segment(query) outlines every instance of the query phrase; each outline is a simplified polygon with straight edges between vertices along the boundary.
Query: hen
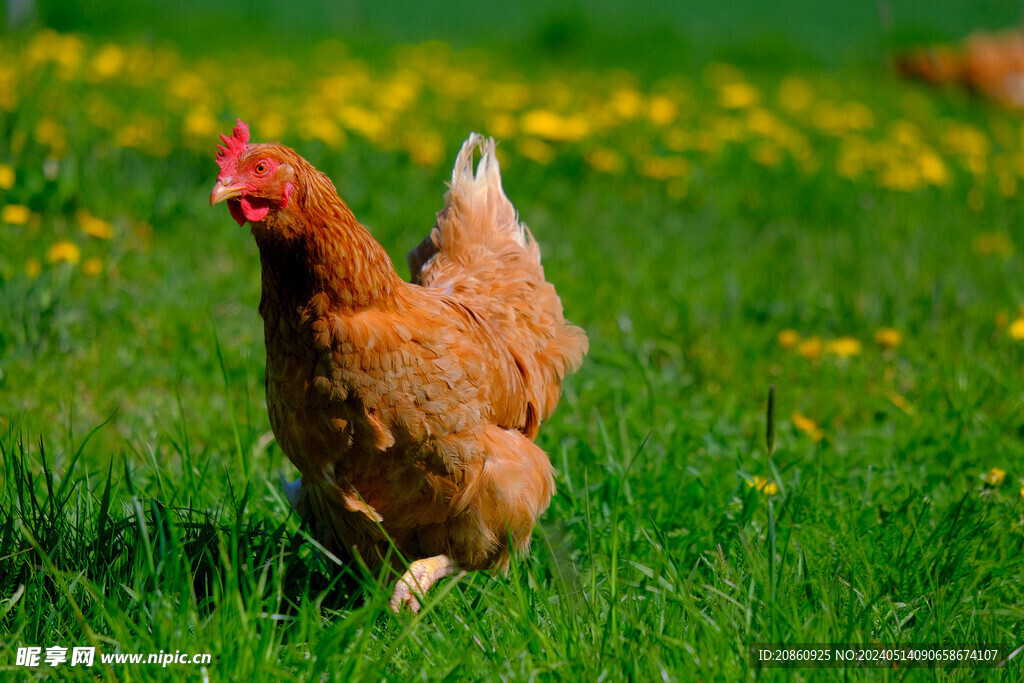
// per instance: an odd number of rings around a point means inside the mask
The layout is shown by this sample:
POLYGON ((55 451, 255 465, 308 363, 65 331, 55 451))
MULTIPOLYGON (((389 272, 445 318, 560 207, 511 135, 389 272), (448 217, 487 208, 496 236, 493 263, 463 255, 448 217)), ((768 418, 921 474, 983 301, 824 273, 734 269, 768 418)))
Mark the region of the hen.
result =
POLYGON ((935 84, 950 83, 960 83, 987 97, 1011 108, 1024 108, 1024 32, 1019 28, 995 33, 975 32, 958 46, 938 46, 912 51, 898 56, 896 67, 902 75, 935 84))
POLYGON ((419 609, 418 598, 438 579, 460 570, 507 569, 511 551, 526 551, 536 519, 546 509, 553 491, 552 466, 534 441, 540 426, 554 411, 565 375, 579 366, 589 344, 583 331, 564 319, 560 298, 544 277, 538 246, 503 192, 494 142, 473 133, 459 151, 445 205, 428 237, 408 257, 415 285, 401 280, 383 249, 338 196, 331 180, 289 148, 277 143, 250 144, 248 126, 240 120, 217 154, 220 173, 210 199, 211 205, 226 201, 239 226, 249 222, 262 260, 262 294, 259 310, 265 324, 267 402, 270 421, 279 445, 302 474, 289 496, 321 542, 336 552, 356 553, 373 568, 388 560, 400 571, 411 561, 394 590, 389 607, 419 609), (476 148, 482 155, 474 176, 472 165, 476 148))

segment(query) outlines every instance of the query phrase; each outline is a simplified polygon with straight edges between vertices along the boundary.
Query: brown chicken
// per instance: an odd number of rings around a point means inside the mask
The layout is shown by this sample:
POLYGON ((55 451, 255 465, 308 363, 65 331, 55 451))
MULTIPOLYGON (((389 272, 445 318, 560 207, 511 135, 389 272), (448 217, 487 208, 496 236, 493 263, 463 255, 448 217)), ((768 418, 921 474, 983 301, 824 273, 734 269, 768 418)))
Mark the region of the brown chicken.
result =
POLYGON ((240 120, 217 154, 220 171, 210 204, 226 201, 238 224, 249 222, 261 256, 262 294, 259 310, 265 325, 267 407, 278 443, 302 474, 289 497, 323 544, 335 552, 356 553, 373 568, 389 558, 398 570, 406 569, 390 600, 391 609, 420 609, 417 599, 438 579, 460 570, 507 569, 511 551, 526 551, 536 519, 547 507, 553 491, 552 468, 545 453, 533 443, 541 424, 555 410, 564 376, 579 366, 588 344, 584 331, 564 320, 560 298, 544 277, 538 246, 503 192, 494 141, 471 134, 457 157, 445 206, 426 240, 408 256, 415 284, 403 282, 385 252, 337 194, 331 181, 287 146, 250 143, 248 126, 240 120), (472 167, 475 148, 482 152, 475 176, 472 167))
POLYGON ((1005 106, 1024 109, 1024 33, 1020 28, 997 33, 975 32, 957 47, 939 46, 913 51, 900 56, 897 61, 897 68, 902 75, 936 84, 949 83, 960 83, 1005 106))

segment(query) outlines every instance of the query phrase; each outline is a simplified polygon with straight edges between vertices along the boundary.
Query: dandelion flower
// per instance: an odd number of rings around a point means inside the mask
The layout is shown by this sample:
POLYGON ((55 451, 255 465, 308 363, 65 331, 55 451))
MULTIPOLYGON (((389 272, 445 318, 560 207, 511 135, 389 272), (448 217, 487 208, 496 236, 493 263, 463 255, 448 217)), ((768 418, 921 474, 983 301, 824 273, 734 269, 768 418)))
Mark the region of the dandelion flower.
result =
POLYGON ((798 113, 807 110, 810 106, 812 102, 814 93, 809 83, 805 80, 801 78, 790 76, 783 80, 779 88, 778 97, 781 104, 784 108, 792 113, 798 113))
POLYGON ((28 259, 25 264, 25 272, 27 276, 34 279, 40 275, 42 266, 40 260, 34 257, 28 259))
POLYGON ((945 164, 939 156, 933 151, 925 149, 921 154, 918 160, 919 170, 921 177, 927 182, 933 185, 942 186, 947 185, 949 181, 949 173, 945 164))
POLYGON ((516 119, 511 115, 504 113, 499 113, 491 117, 488 126, 489 132, 500 139, 507 139, 512 137, 516 134, 517 128, 516 119))
POLYGON ((647 176, 659 180, 666 180, 672 178, 677 178, 687 176, 689 169, 689 164, 685 158, 675 156, 671 157, 652 156, 644 160, 641 165, 641 172, 647 176))
POLYGON ((12 204, 4 206, 0 213, 0 221, 7 224, 14 225, 23 225, 29 222, 31 215, 29 208, 23 205, 12 204))
POLYGON ((800 337, 799 333, 791 329, 784 329, 777 334, 777 341, 780 346, 785 349, 792 349, 800 341, 800 337))
POLYGON ((1005 471, 997 467, 993 467, 985 474, 984 479, 985 483, 993 487, 1001 486, 1005 479, 1006 473, 1005 471))
POLYGON ((13 188, 15 181, 15 171, 11 166, 0 164, 0 189, 7 190, 13 188))
POLYGON ((205 137, 210 135, 217 129, 217 121, 209 111, 202 108, 193 108, 185 115, 184 122, 184 130, 186 135, 197 138, 205 137))
POLYGON ((631 88, 622 88, 613 93, 611 101, 611 106, 614 111, 620 118, 627 119, 635 118, 640 113, 642 105, 642 99, 639 93, 631 88))
POLYGON ((826 346, 826 351, 841 358, 847 358, 859 355, 862 350, 862 345, 860 341, 851 337, 842 337, 828 342, 826 346))
POLYGON ((800 342, 796 347, 797 353, 809 359, 814 360, 820 357, 823 347, 822 341, 819 337, 815 336, 800 342))
POLYGON ((70 241, 62 240, 53 244, 47 252, 46 258, 49 263, 58 263, 66 261, 75 265, 79 262, 81 255, 81 251, 79 247, 70 241))
POLYGON ((620 173, 624 167, 624 161, 621 155, 617 152, 613 150, 604 148, 599 148, 592 151, 586 155, 586 159, 592 167, 599 171, 612 174, 620 173))
POLYGON ((905 397, 900 394, 894 392, 886 395, 892 403, 898 408, 908 414, 912 415, 915 411, 913 405, 909 403, 905 397))
POLYGON ((993 254, 1006 257, 1013 253, 1013 244, 1008 235, 1000 232, 977 235, 972 241, 972 247, 975 253, 981 255, 993 254))
POLYGON ((795 427, 806 434, 814 442, 820 442, 825 434, 815 421, 798 412, 794 412, 791 417, 792 422, 795 427))
POLYGON ((554 160, 555 154, 550 145, 540 140, 533 138, 522 138, 517 144, 517 150, 524 156, 540 164, 549 164, 554 160))
POLYGON ((82 265, 82 271, 85 275, 94 276, 99 275, 103 270, 103 264, 101 259, 93 257, 85 260, 82 265))
POLYGON ((345 135, 332 120, 326 117, 317 115, 312 115, 300 121, 300 132, 307 138, 316 139, 320 140, 326 145, 331 148, 337 148, 343 145, 345 141, 345 135))
POLYGON ((536 109, 526 113, 521 119, 520 125, 524 133, 551 141, 577 141, 585 137, 589 131, 589 126, 586 120, 580 116, 562 116, 547 110, 536 109))
POLYGON ((76 214, 76 218, 82 231, 88 235, 94 237, 101 239, 110 239, 113 233, 113 229, 110 223, 101 219, 92 216, 88 211, 83 209, 76 214))
POLYGON ((1017 318, 1009 325, 1009 334, 1012 339, 1020 341, 1024 339, 1024 318, 1017 318))
POLYGON ((744 82, 728 83, 722 87, 719 96, 720 105, 724 108, 729 109, 741 109, 750 107, 756 104, 760 98, 760 93, 752 86, 744 82))
POLYGON ((35 140, 39 143, 48 147, 55 154, 60 155, 66 148, 66 132, 63 126, 54 117, 46 116, 41 119, 36 126, 34 133, 35 140))
POLYGON ((746 482, 748 487, 753 488, 767 495, 774 495, 778 493, 779 489, 778 485, 770 479, 759 475, 754 475, 753 480, 747 479, 746 482))
POLYGON ((901 333, 897 330, 892 328, 881 328, 874 334, 874 340, 877 345, 885 349, 890 349, 898 347, 901 343, 902 339, 901 333))
POLYGON ((777 145, 770 143, 761 143, 754 148, 751 154, 753 160, 762 165, 770 167, 778 165, 782 159, 781 151, 777 145))
POLYGON ((405 142, 405 146, 413 162, 419 165, 431 167, 438 163, 444 157, 444 142, 440 134, 435 131, 418 132, 408 137, 405 142))
POLYGON ((105 44, 97 53, 90 65, 91 72, 96 77, 100 79, 105 79, 113 77, 119 74, 125 62, 125 54, 122 48, 113 44, 105 44))
POLYGON ((671 124, 676 119, 678 112, 677 107, 673 101, 667 97, 663 96, 654 96, 649 100, 647 115, 651 122, 657 125, 663 126, 671 124))
POLYGON ((1000 193, 1007 198, 1014 196, 1017 192, 1018 187, 1016 178, 1009 173, 1000 173, 998 180, 998 185, 1000 193))

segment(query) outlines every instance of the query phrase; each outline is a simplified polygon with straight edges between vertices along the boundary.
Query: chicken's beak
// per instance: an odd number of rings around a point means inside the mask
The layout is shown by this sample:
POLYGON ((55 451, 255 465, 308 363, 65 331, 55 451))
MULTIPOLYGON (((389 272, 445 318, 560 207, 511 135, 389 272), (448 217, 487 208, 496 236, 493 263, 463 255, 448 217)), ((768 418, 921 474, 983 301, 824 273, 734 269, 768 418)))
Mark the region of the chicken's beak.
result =
POLYGON ((227 199, 241 196, 246 188, 246 185, 224 185, 222 182, 218 181, 211 192, 210 199, 211 206, 215 205, 227 199))

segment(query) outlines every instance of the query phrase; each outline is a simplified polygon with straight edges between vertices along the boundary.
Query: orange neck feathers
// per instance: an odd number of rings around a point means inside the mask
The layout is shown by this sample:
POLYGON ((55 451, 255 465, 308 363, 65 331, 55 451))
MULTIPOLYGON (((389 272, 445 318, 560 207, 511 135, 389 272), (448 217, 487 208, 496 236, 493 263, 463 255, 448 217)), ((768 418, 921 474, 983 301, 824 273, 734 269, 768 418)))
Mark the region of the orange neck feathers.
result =
POLYGON ((391 298, 402 283, 384 249, 360 223, 337 193, 331 180, 289 149, 293 158, 287 160, 295 169, 295 192, 287 210, 272 212, 264 221, 251 225, 261 256, 264 304, 276 299, 284 311, 301 309, 312 297, 324 293, 338 307, 354 310, 384 303, 391 298))

